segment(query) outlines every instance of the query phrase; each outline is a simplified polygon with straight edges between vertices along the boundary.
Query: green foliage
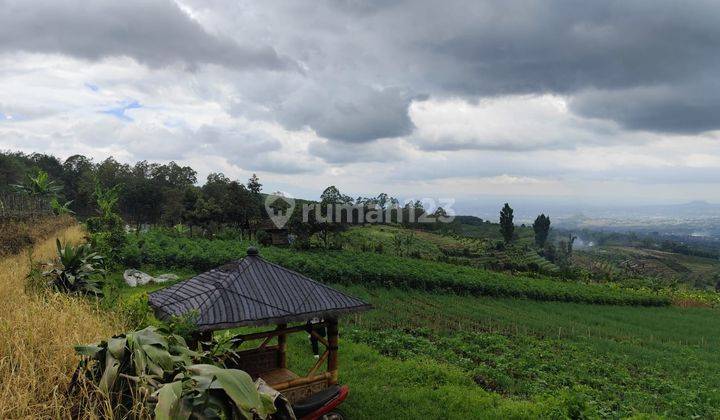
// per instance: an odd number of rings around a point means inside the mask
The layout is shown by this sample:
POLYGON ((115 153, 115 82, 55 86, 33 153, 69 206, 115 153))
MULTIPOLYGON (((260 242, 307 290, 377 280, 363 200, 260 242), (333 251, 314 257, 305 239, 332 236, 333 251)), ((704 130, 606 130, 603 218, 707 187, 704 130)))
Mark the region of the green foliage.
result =
POLYGON ((515 227, 513 222, 514 218, 513 213, 513 209, 506 202, 500 213, 500 231, 502 235, 505 242, 508 243, 512 241, 515 227))
POLYGON ((33 196, 48 197, 53 197, 62 191, 62 186, 51 180, 48 173, 43 170, 38 170, 35 176, 28 174, 27 179, 25 184, 17 184, 13 186, 17 189, 16 190, 33 196))
POLYGON ((103 264, 103 257, 99 254, 93 251, 90 245, 86 244, 75 246, 69 244, 61 245, 60 239, 56 239, 56 244, 59 261, 60 266, 44 272, 42 275, 49 279, 50 284, 55 290, 67 293, 76 293, 102 295, 102 282, 99 277, 105 274, 104 270, 100 268, 103 264))
MULTIPOLYGON (((429 290, 441 290, 464 294, 516 297, 540 300, 552 300, 606 304, 633 305, 668 305, 669 299, 646 292, 636 291, 605 285, 561 282, 545 278, 529 278, 498 273, 480 269, 437 262, 372 253, 345 251, 299 251, 265 246, 260 253, 263 257, 320 281, 331 283, 346 283, 371 284, 429 290)), ((250 243, 239 241, 210 240, 195 238, 175 238, 158 231, 152 231, 141 236, 143 242, 142 251, 139 247, 139 240, 133 235, 128 236, 129 243, 119 255, 121 260, 137 258, 138 253, 145 263, 160 267, 185 267, 197 270, 207 270, 243 256, 250 243)))
POLYGON ((213 365, 198 364, 189 366, 180 374, 176 377, 174 382, 163 385, 156 393, 158 400, 155 410, 156 419, 161 420, 189 419, 196 416, 211 417, 219 415, 224 418, 265 419, 275 412, 274 402, 270 395, 258 392, 250 376, 241 370, 220 368, 213 365))
POLYGON ((100 215, 96 217, 88 218, 86 222, 89 231, 93 233, 92 240, 93 245, 106 254, 112 256, 110 263, 117 262, 115 257, 120 248, 125 244, 126 240, 124 220, 116 212, 116 208, 119 197, 120 187, 118 186, 108 189, 104 188, 98 183, 95 190, 95 194, 98 211, 100 215))
POLYGON ((141 330, 119 335, 92 345, 76 346, 76 352, 84 357, 77 369, 83 378, 97 385, 101 392, 130 413, 140 396, 153 396, 146 403, 153 405, 157 418, 241 418, 252 419, 256 417, 264 419, 275 410, 271 397, 258 392, 249 375, 242 371, 222 368, 208 363, 216 361, 209 353, 201 353, 190 350, 182 337, 154 327, 148 327, 141 330))
POLYGON ((125 299, 118 300, 115 310, 122 318, 131 329, 137 329, 146 327, 157 323, 152 310, 148 303, 148 295, 145 291, 128 297, 125 299))
POLYGON ((411 249, 413 245, 415 238, 413 232, 405 233, 399 232, 394 235, 393 241, 394 247, 398 256, 409 256, 411 253, 411 249))
POLYGON ((55 215, 70 215, 74 214, 74 211, 70 209, 70 207, 72 200, 61 203, 60 202, 57 197, 53 197, 50 202, 51 207, 55 215))
POLYGON ((104 219, 115 213, 117 204, 119 200, 121 186, 117 185, 111 188, 104 188, 99 182, 96 186, 94 194, 100 215, 104 219))
POLYGON ((188 236, 190 233, 190 228, 181 223, 174 226, 173 227, 174 232, 179 236, 188 236))
POLYGON ((574 243, 577 237, 572 235, 573 234, 568 234, 567 240, 564 239, 559 241, 557 249, 556 259, 557 263, 561 268, 562 270, 567 272, 571 269, 572 261, 573 249, 574 243))
MULTIPOLYGON (((464 377, 476 384, 476 389, 465 390, 458 400, 467 395, 484 395, 481 389, 501 395, 504 403, 522 400, 541 412, 526 416, 537 418, 568 418, 574 416, 624 418, 643 415, 676 418, 716 418, 720 413, 720 371, 713 368, 720 360, 716 350, 720 337, 720 327, 717 322, 717 310, 697 308, 684 309, 675 307, 657 308, 590 306, 572 303, 466 297, 404 290, 333 285, 348 293, 366 299, 375 307, 360 317, 348 318, 342 329, 346 343, 362 343, 396 361, 395 368, 385 367, 382 373, 373 373, 371 368, 358 373, 360 356, 345 356, 351 364, 340 375, 356 390, 361 382, 370 388, 356 391, 364 394, 363 402, 367 404, 385 390, 393 392, 384 380, 392 376, 410 376, 410 365, 444 365, 446 371, 459 370, 464 377), (403 365, 409 370, 401 373, 394 370, 403 365)), ((414 395, 424 384, 423 379, 404 384, 403 392, 414 395)), ((354 401, 348 407, 362 411, 365 407, 354 401)), ((521 412, 513 411, 503 417, 516 417, 521 412)), ((438 387, 446 384, 438 379, 438 387)))
POLYGON ((269 234, 265 231, 266 230, 260 229, 256 231, 255 237, 258 242, 259 243, 263 245, 269 245, 272 243, 272 239, 270 234, 269 234))
POLYGON ((198 332, 197 323, 198 314, 197 310, 191 310, 181 316, 175 316, 171 318, 167 324, 170 331, 174 334, 181 336, 186 339, 190 339, 198 332))
POLYGON ((551 222, 549 217, 542 214, 537 217, 532 226, 535 236, 535 241, 536 245, 540 248, 544 248, 549 234, 551 222))

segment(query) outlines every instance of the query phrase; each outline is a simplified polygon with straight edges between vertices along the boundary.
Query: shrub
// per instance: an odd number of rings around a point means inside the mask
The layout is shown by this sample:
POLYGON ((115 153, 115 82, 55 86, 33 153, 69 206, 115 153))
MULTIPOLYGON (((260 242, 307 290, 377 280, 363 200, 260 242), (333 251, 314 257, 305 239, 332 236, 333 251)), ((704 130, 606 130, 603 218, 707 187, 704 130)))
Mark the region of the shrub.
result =
POLYGON ((147 293, 141 293, 136 295, 131 296, 126 299, 119 300, 115 309, 130 328, 135 329, 143 328, 157 323, 152 310, 148 303, 148 297, 147 293))
POLYGON ((240 370, 226 369, 210 364, 217 361, 209 353, 192 351, 188 348, 183 338, 152 326, 144 329, 116 336, 96 344, 76 346, 76 352, 84 357, 77 369, 70 391, 75 390, 80 380, 85 379, 96 385, 103 396, 131 413, 139 405, 150 405, 158 419, 178 418, 181 414, 186 418, 226 418, 265 419, 275 411, 273 397, 259 392, 248 374, 240 370))
POLYGON ((50 284, 55 290, 67 293, 82 293, 87 294, 102 295, 101 287, 102 283, 98 276, 104 275, 104 270, 98 267, 103 266, 103 257, 97 253, 92 251, 91 246, 87 244, 75 246, 68 244, 63 246, 58 238, 56 241, 57 252, 60 266, 47 271, 42 275, 49 279, 50 284))
POLYGON ((269 245, 272 243, 272 239, 270 235, 265 230, 259 229, 256 233, 256 239, 260 244, 265 245, 269 245))

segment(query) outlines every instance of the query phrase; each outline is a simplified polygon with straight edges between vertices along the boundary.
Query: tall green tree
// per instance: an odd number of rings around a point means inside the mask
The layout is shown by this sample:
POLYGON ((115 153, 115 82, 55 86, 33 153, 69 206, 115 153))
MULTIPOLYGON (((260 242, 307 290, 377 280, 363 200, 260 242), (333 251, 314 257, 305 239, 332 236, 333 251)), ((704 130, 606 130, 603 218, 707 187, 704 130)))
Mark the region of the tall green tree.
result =
POLYGON ((87 217, 95 214, 95 201, 94 197, 95 183, 94 165, 90 159, 81 155, 75 155, 68 157, 62 164, 63 172, 62 178, 64 186, 64 194, 66 199, 71 201, 71 209, 80 217, 87 217))
POLYGON ((248 179, 247 188, 251 193, 259 195, 262 189, 262 184, 261 184, 259 179, 255 173, 254 172, 252 176, 249 180, 248 179))
POLYGON ((533 224, 533 228, 535 236, 535 242, 538 247, 543 248, 546 244, 549 233, 551 222, 549 217, 541 213, 536 219, 533 224))
POLYGON ((506 202, 500 213, 500 231, 506 243, 508 243, 512 241, 514 233, 514 226, 513 219, 514 221, 513 209, 506 202))

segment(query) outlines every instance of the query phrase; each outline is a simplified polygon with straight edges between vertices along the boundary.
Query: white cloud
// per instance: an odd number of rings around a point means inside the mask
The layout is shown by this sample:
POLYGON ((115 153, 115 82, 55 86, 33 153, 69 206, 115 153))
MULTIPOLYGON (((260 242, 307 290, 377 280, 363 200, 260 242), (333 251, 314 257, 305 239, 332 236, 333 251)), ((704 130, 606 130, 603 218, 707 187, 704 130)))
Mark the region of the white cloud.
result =
POLYGON ((524 95, 483 99, 474 103, 461 99, 431 100, 415 102, 410 109, 411 118, 418 128, 413 136, 414 142, 420 147, 427 150, 464 150, 468 149, 489 150, 524 151, 543 149, 571 149, 587 143, 604 143, 617 142, 620 136, 615 125, 608 122, 578 118, 569 112, 565 98, 552 95, 529 96, 524 95))

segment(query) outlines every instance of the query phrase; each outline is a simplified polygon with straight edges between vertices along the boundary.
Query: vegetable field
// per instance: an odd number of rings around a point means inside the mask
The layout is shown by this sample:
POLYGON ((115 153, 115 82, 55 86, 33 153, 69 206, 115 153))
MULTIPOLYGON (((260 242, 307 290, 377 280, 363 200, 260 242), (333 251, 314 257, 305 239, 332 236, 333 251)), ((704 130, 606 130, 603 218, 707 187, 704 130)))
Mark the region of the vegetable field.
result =
MULTIPOLYGON (((579 302, 600 304, 662 306, 670 303, 669 299, 651 292, 630 290, 607 285, 564 282, 542 277, 533 278, 516 276, 479 269, 437 262, 365 252, 343 251, 303 251, 268 247, 261 250, 263 257, 323 282, 349 284, 375 285, 489 296, 525 298, 534 300, 579 302)), ((233 240, 212 240, 174 236, 159 232, 151 232, 138 238, 130 235, 131 240, 119 257, 126 266, 152 265, 160 267, 192 268, 198 271, 209 269, 243 256, 249 243, 233 240)))
MULTIPOLYGON (((434 364, 449 365, 479 389, 473 395, 480 397, 484 391, 503 396, 503 402, 527 401, 529 406, 516 406, 517 414, 550 416, 551 411, 563 416, 584 417, 625 417, 643 414, 657 414, 672 417, 695 418, 717 418, 720 414, 720 327, 717 321, 720 311, 706 308, 655 308, 592 306, 570 303, 452 296, 405 290, 349 286, 343 290, 371 301, 376 309, 361 316, 348 319, 344 327, 346 340, 368 346, 397 362, 422 364, 424 360, 432 360, 434 364)), ((372 378, 356 378, 363 383, 381 382, 383 374, 372 378)), ((459 400, 470 400, 468 396, 454 395, 459 400)))

